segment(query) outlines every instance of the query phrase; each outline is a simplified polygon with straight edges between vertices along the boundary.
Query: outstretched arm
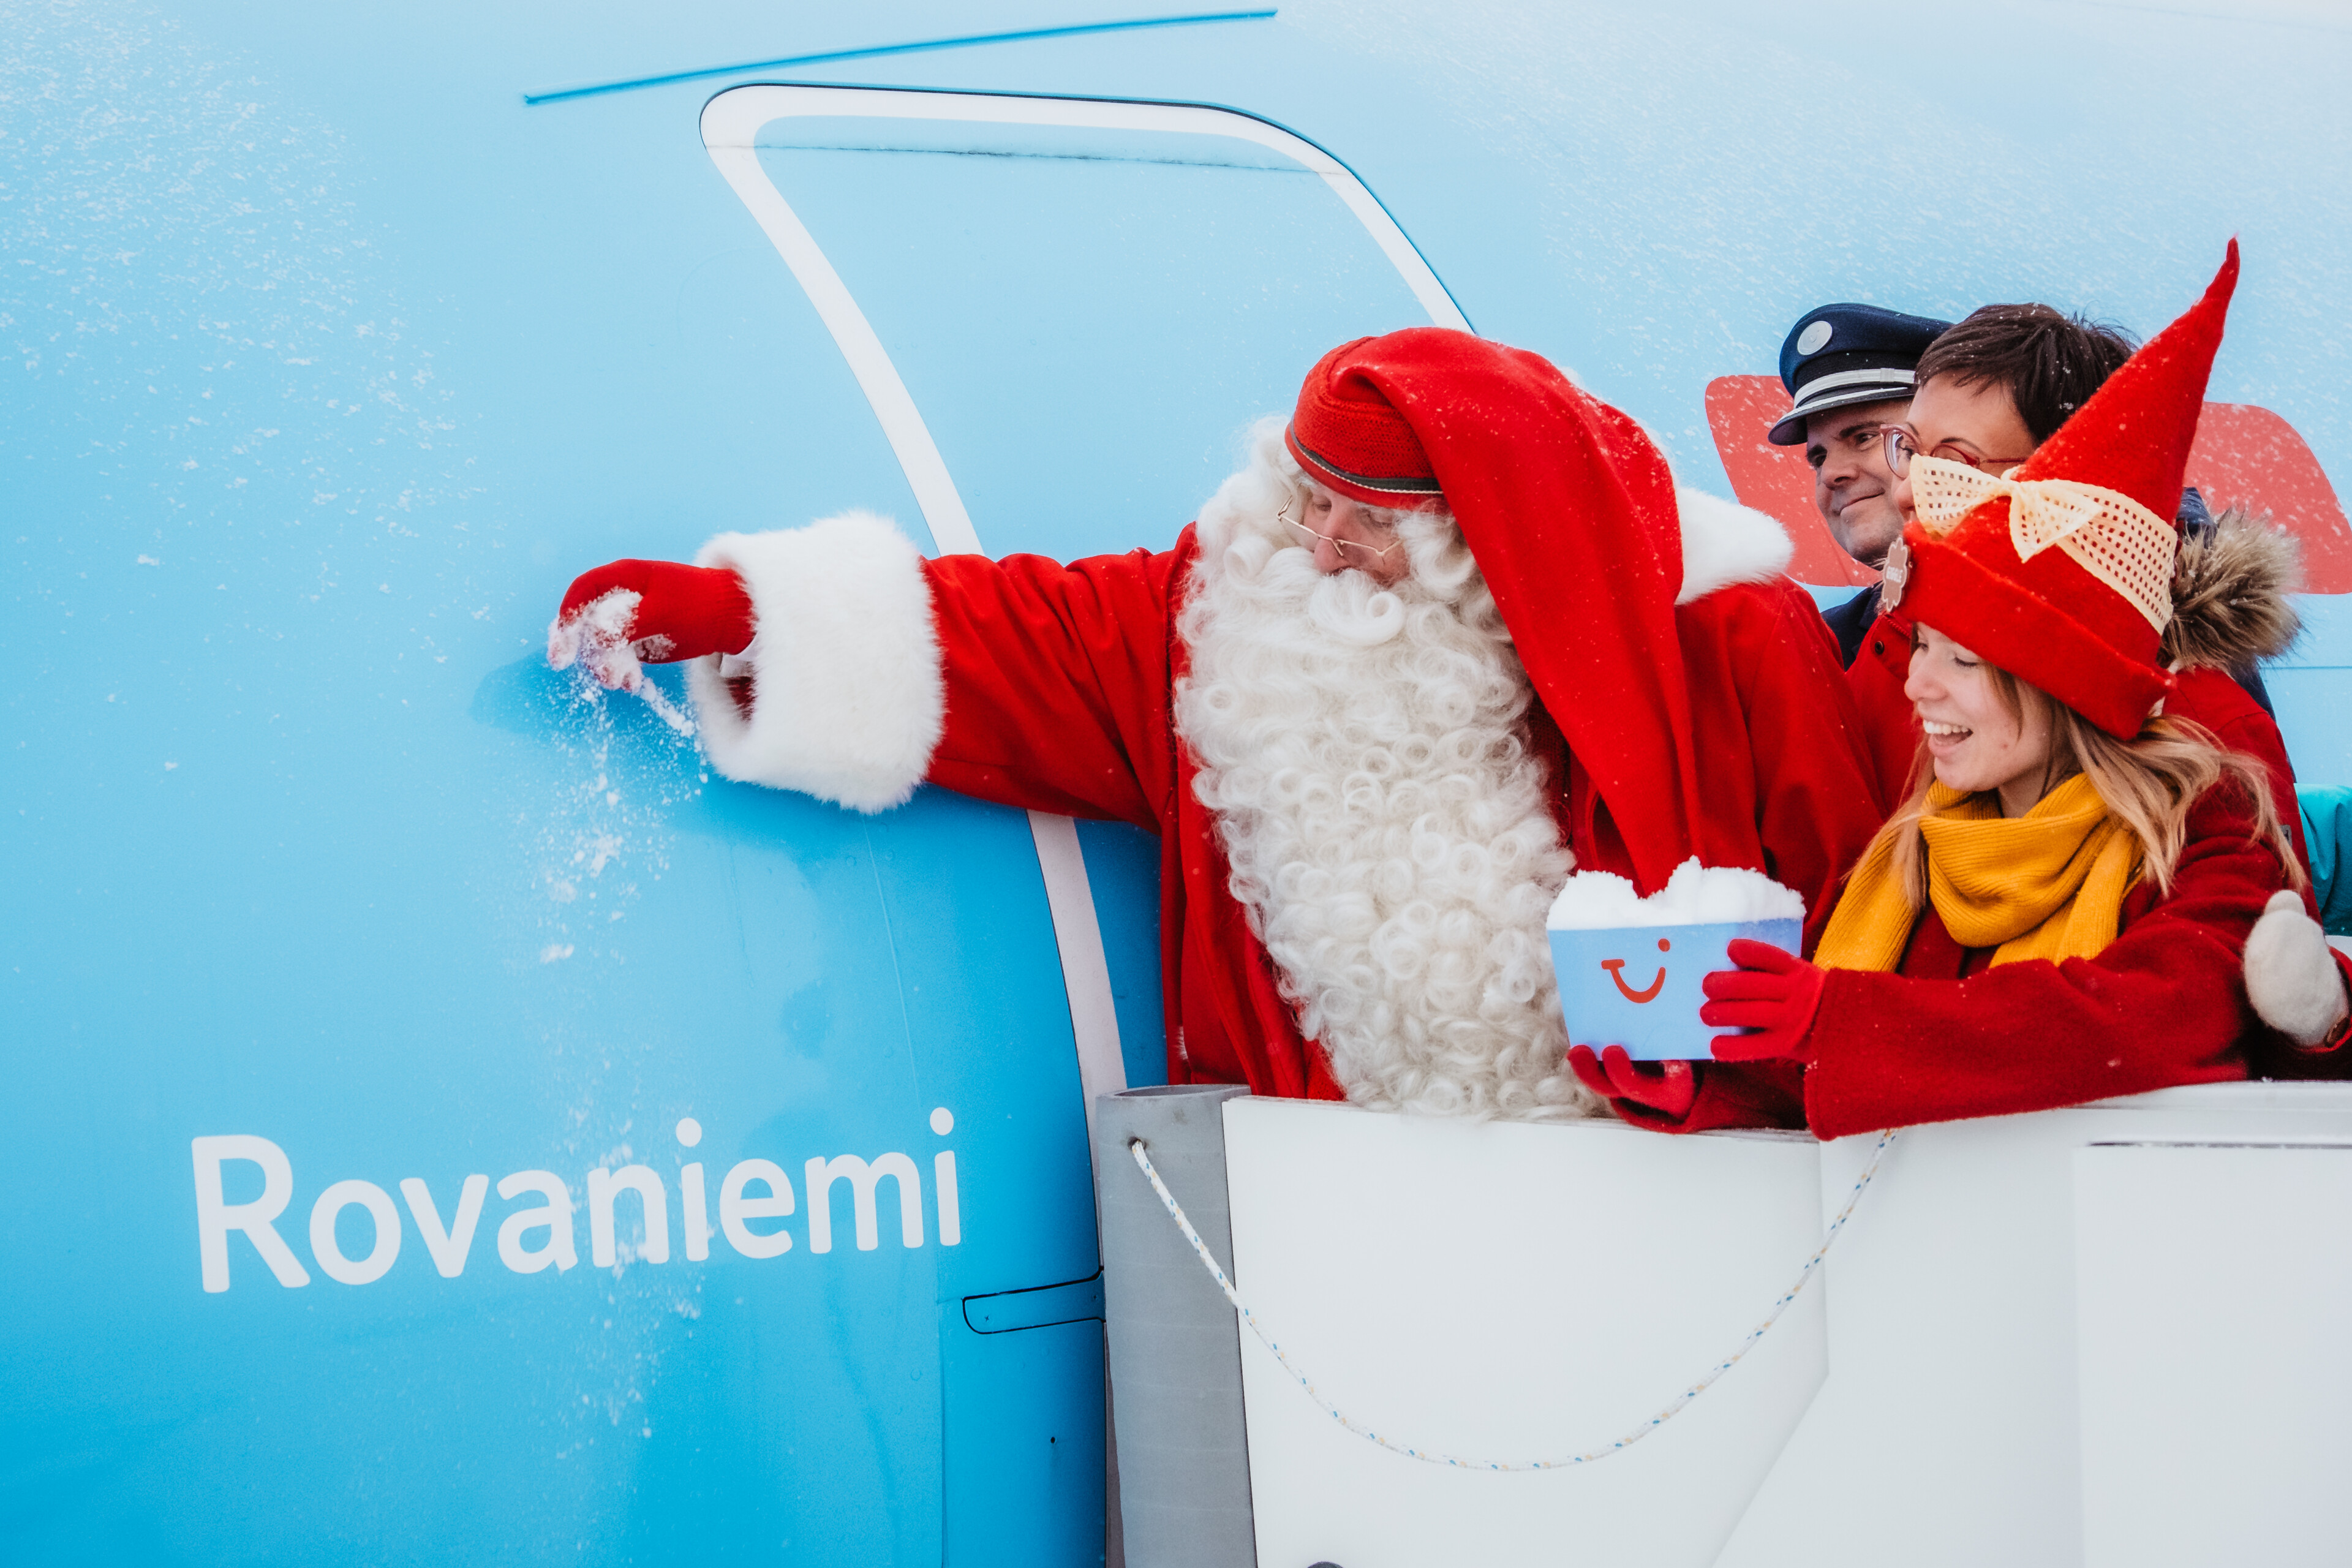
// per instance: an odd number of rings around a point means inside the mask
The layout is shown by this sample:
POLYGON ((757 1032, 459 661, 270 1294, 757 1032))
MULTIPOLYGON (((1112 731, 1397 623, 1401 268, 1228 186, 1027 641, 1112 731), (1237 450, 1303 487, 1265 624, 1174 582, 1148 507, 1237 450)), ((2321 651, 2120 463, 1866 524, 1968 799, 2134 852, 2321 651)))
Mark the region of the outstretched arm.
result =
POLYGON ((928 773, 938 784, 989 800, 1069 815, 1121 819, 1158 832, 1172 807, 1176 758, 1170 710, 1173 609, 1192 558, 1189 533, 1174 552, 1090 558, 1065 565, 1040 556, 949 556, 927 563, 947 694, 943 730, 928 773))
POLYGON ((1003 804, 1124 819, 1154 828, 1174 770, 1167 721, 1170 601, 1180 574, 1177 555, 1137 553, 1062 565, 1039 557, 926 559, 885 519, 852 512, 803 529, 715 537, 691 565, 618 561, 576 581, 551 633, 551 658, 560 666, 580 659, 606 684, 634 686, 636 659, 683 660, 710 762, 729 778, 801 791, 866 812, 901 805, 925 778, 1003 804))

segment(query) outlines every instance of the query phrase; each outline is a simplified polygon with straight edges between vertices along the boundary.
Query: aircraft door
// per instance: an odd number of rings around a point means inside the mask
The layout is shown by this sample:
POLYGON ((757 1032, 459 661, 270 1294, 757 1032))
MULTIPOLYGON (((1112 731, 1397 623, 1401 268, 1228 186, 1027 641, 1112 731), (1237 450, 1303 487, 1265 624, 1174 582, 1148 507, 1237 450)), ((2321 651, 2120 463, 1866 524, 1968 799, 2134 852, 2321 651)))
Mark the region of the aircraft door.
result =
MULTIPOLYGON (((1287 406, 1307 365, 1339 341, 1430 321, 1465 324, 1426 265, 1352 174, 1313 146, 1248 116, 1188 106, 795 87, 744 87, 719 96, 704 111, 705 143, 854 372, 922 514, 898 521, 936 550, 1076 556, 1167 545, 1234 463, 1248 421, 1287 406)), ((946 1557, 951 1563, 1085 1562, 1099 1545, 1102 1451, 1097 1441, 1073 1443, 1070 1411, 1099 1408, 1099 1303, 1090 1230, 939 1256, 946 1557)), ((1084 1093, 1163 1079, 1157 1010, 1097 998, 1095 921, 1129 952, 1127 988, 1144 989, 1139 945, 1115 931, 1149 919, 1157 893, 1155 845, 1118 825, 1077 824, 1083 865, 1064 850, 1068 826, 1034 814, 1030 826, 1052 902, 1084 1093)), ((928 1085, 982 1072, 944 998, 969 958, 944 945, 900 943, 918 1073, 928 1085)), ((919 813, 875 824, 885 864, 899 834, 919 835, 919 813)))

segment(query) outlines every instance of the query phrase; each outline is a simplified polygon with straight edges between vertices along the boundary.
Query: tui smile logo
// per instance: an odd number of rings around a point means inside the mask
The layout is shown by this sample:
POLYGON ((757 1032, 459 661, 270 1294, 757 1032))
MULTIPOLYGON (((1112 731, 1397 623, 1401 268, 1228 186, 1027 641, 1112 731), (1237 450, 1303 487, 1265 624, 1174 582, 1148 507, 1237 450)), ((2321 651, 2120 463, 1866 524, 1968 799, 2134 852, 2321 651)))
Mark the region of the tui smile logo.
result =
POLYGON ((1598 869, 1571 872, 1547 917, 1547 933, 1562 1014, 1572 1039, 1581 1044, 1622 1046, 1634 1061, 1706 1059, 1714 1036, 1699 1020, 1706 973, 1728 968, 1727 946, 1737 938, 1764 941, 1795 953, 1801 944, 1802 899, 1759 872, 1739 868, 1707 868, 1693 858, 1674 870, 1663 889, 1644 899, 1628 879, 1598 869))
MULTIPOLYGON (((1600 961, 1600 967, 1609 973, 1618 991, 1626 1000, 1637 1005, 1646 1004, 1655 999, 1664 988, 1666 970, 1661 965, 1648 986, 1638 990, 1627 984, 1622 973, 1626 960, 1612 958, 1600 961)), ((1656 942, 1660 953, 1672 951, 1669 939, 1660 938, 1656 942)))

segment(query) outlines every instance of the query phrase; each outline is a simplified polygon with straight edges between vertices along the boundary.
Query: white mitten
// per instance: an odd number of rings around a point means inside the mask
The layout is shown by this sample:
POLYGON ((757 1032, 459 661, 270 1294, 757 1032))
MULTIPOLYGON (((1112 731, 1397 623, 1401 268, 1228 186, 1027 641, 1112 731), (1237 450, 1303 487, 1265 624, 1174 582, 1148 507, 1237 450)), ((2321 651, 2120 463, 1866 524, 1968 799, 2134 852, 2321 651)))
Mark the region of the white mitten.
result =
POLYGON ((2244 973, 2248 997, 2260 1018, 2300 1046, 2315 1047, 2326 1040, 2352 1008, 2339 968, 2321 926, 2305 913, 2300 895, 2283 889, 2272 897, 2245 942, 2244 973))

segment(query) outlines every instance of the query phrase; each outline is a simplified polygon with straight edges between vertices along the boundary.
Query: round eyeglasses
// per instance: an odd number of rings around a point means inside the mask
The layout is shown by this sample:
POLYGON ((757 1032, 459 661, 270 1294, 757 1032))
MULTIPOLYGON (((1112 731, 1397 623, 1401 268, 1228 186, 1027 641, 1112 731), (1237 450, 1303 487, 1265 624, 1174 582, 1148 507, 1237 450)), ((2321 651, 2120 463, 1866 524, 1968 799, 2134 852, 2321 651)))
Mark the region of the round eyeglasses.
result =
POLYGON ((1922 455, 1953 462, 1997 476, 2025 461, 2026 458, 1982 458, 1949 442, 1925 448, 1918 447, 1916 435, 1903 426, 1888 426, 1881 433, 1887 467, 1894 477, 1907 478, 1913 457, 1922 455))
POLYGON ((1404 547, 1402 540, 1384 547, 1377 547, 1356 541, 1345 540, 1316 531, 1292 515, 1293 501, 1286 501, 1278 513, 1280 521, 1307 539, 1306 548, 1314 549, 1313 542, 1318 541, 1331 544, 1341 560, 1351 565, 1369 568, 1382 564, 1388 555, 1404 547))

